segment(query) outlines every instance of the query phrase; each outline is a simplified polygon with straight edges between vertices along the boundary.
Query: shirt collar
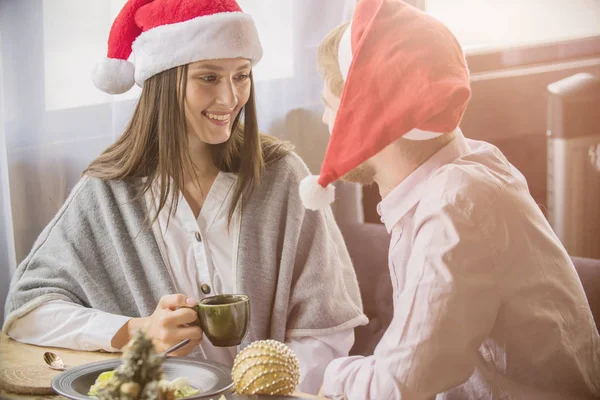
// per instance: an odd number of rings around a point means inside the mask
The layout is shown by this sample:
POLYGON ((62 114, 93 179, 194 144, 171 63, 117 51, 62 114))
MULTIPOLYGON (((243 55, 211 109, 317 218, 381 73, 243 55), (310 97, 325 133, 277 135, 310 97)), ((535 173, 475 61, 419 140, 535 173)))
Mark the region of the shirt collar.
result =
POLYGON ((208 193, 206 196, 204 203, 200 211, 199 218, 205 220, 206 228, 210 228, 220 215, 224 207, 228 208, 231 203, 230 195, 237 179, 236 175, 232 173, 219 172, 208 193))
POLYGON ((389 233, 411 209, 420 201, 427 182, 434 172, 443 166, 452 162, 462 156, 472 151, 459 128, 455 132, 455 138, 437 152, 415 170, 404 180, 389 193, 377 206, 377 210, 389 233))
MULTIPOLYGON (((170 216, 169 215, 172 199, 172 186, 168 196, 166 204, 160 212, 165 214, 165 218, 170 217, 180 218, 189 230, 196 231, 198 227, 198 220, 202 219, 206 222, 207 228, 213 223, 223 206, 230 203, 226 202, 233 186, 237 179, 237 175, 233 173, 227 173, 220 171, 217 176, 206 196, 205 200, 197 220, 195 218, 189 205, 185 199, 181 190, 178 194, 178 200, 176 208, 170 216)), ((160 185, 159 181, 154 181, 151 192, 154 203, 155 209, 158 209, 160 200, 158 196, 160 192, 160 185)))

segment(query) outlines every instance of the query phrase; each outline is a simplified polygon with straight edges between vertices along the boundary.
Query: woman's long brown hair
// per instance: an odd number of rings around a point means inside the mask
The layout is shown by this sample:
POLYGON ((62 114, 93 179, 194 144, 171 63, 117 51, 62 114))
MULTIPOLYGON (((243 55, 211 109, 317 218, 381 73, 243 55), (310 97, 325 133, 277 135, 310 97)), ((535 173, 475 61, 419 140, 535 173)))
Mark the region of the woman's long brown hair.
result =
MULTIPOLYGON (((84 174, 104 180, 125 180, 133 178, 147 178, 141 185, 139 196, 143 195, 152 188, 154 182, 158 182, 161 190, 158 194, 159 206, 151 222, 157 218, 158 214, 165 206, 171 196, 170 215, 177 206, 178 197, 185 184, 185 177, 196 176, 188 149, 188 139, 184 109, 185 90, 187 81, 187 64, 160 73, 146 80, 132 117, 122 136, 88 166, 84 174)), ((254 96, 254 81, 250 73, 251 89, 248 101, 233 122, 231 137, 225 143, 210 146, 213 163, 220 171, 235 173, 238 177, 228 217, 230 222, 237 205, 242 197, 250 194, 259 178, 265 165, 280 159, 290 152, 291 148, 288 144, 277 139, 260 133, 258 129, 254 96), (244 124, 238 121, 243 114, 244 124)))

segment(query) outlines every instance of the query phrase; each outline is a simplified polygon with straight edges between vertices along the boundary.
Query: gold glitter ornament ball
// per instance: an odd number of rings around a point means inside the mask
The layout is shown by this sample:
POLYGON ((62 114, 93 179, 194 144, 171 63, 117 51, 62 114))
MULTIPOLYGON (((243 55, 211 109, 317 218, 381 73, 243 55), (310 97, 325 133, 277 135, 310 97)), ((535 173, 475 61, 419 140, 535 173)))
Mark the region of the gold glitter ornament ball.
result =
POLYGON ((299 363, 295 354, 288 346, 281 342, 273 340, 261 340, 252 343, 236 356, 232 370, 232 375, 237 393, 249 395, 259 394, 264 395, 290 395, 295 391, 299 381, 300 373, 299 363))

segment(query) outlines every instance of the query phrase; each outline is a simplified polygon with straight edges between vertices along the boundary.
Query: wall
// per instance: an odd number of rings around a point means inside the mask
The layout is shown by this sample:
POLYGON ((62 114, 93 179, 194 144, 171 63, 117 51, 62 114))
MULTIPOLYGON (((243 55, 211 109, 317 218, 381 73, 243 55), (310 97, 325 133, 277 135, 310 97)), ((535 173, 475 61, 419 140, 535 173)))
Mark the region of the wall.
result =
MULTIPOLYGON (((531 194, 544 211, 546 204, 546 116, 547 85, 551 83, 579 72, 590 72, 600 75, 600 57, 566 62, 531 66, 524 68, 509 69, 472 74, 472 99, 460 127, 468 138, 487 141, 499 147, 509 160, 513 164, 524 174, 528 181, 531 194)), ((380 199, 376 186, 364 188, 364 206, 365 222, 381 222, 376 212, 376 206, 380 199)))

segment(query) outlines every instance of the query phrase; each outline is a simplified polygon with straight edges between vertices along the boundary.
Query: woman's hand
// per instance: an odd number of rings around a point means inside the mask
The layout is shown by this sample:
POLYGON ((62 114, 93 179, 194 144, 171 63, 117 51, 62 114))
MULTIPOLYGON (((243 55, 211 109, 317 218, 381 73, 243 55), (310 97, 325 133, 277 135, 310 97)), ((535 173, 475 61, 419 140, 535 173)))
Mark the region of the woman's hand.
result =
POLYGON ((160 300, 153 314, 148 317, 138 318, 133 318, 113 337, 112 342, 113 347, 120 348, 125 345, 137 330, 144 329, 153 340, 154 345, 157 352, 161 352, 188 338, 192 341, 187 345, 169 355, 184 356, 190 353, 200 342, 202 338, 202 331, 200 327, 191 324, 197 320, 197 314, 193 309, 187 308, 197 304, 196 300, 185 296, 181 294, 165 295, 160 300))

